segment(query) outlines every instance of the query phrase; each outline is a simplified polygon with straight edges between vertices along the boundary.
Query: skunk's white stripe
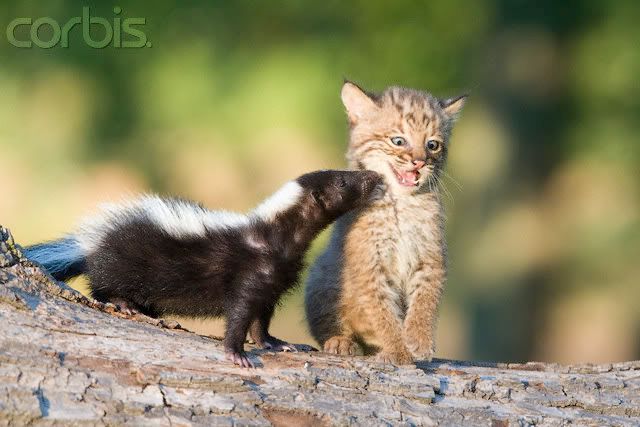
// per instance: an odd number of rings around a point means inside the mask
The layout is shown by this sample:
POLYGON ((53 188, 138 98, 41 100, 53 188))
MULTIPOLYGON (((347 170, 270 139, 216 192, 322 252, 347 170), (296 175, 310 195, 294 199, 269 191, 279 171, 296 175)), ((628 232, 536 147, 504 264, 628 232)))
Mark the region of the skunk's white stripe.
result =
POLYGON ((146 218, 169 234, 175 237, 196 236, 203 236, 207 229, 216 229, 243 226, 250 222, 246 215, 224 211, 210 211, 198 205, 189 202, 171 199, 166 199, 153 195, 147 195, 140 198, 131 200, 116 204, 112 203, 101 205, 99 214, 87 218, 82 222, 76 235, 76 239, 87 254, 96 248, 107 233, 136 218, 146 218))
POLYGON ((297 203, 298 203, 303 193, 303 188, 295 181, 290 181, 282 187, 275 193, 260 204, 253 212, 256 215, 260 218, 267 221, 274 219, 277 214, 286 211, 297 203))
MULTIPOLYGON (((117 229, 128 222, 137 218, 146 218, 170 235, 178 238, 188 236, 204 236, 207 230, 238 227, 248 225, 251 219, 246 215, 225 211, 211 211, 191 202, 172 199, 164 199, 155 195, 146 195, 139 198, 117 203, 111 203, 100 205, 100 214, 89 217, 82 221, 75 237, 85 253, 90 253, 99 245, 106 234, 117 229)), ((258 206, 252 213, 264 221, 272 221, 278 213, 283 212, 295 205, 300 199, 303 193, 302 187, 296 181, 291 181, 258 206)))
POLYGON ((144 204, 144 208, 150 219, 168 233, 176 237, 181 237, 187 235, 204 235, 207 229, 216 229, 226 227, 235 227, 247 224, 248 220, 246 216, 241 214, 224 211, 210 211, 199 206, 188 202, 172 200, 168 201, 156 197, 152 200, 146 200, 144 204))

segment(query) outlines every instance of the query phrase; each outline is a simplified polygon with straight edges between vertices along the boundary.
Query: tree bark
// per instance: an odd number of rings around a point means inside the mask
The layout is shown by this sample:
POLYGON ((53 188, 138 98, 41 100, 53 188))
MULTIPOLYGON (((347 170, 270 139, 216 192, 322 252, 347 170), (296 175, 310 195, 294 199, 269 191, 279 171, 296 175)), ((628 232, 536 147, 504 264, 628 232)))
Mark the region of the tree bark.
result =
POLYGON ((102 424, 167 425, 481 425, 640 425, 640 361, 598 365, 563 366, 540 363, 481 363, 441 360, 402 367, 383 365, 362 357, 342 357, 318 353, 271 353, 252 348, 250 354, 258 369, 237 368, 225 360, 221 340, 188 332, 174 322, 164 322, 140 316, 129 317, 113 306, 91 300, 52 278, 24 257, 7 230, 0 226, 0 425, 102 424))

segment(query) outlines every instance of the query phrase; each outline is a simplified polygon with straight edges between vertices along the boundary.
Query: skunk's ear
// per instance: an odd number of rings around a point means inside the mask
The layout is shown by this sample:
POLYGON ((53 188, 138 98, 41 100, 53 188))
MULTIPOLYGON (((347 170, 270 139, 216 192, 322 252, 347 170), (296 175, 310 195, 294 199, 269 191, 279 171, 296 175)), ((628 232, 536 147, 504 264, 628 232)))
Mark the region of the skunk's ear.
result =
POLYGON ((323 208, 326 208, 325 203, 323 196, 320 191, 316 190, 312 190, 311 193, 311 195, 316 202, 317 203, 323 208))
POLYGON ((438 101, 440 106, 449 117, 454 120, 457 119, 460 114, 468 96, 468 94, 464 94, 462 95, 446 99, 442 99, 438 101))
POLYGON ((363 90, 355 84, 349 81, 344 82, 341 92, 341 99, 346 109, 349 121, 352 125, 356 123, 364 117, 376 111, 378 107, 373 99, 363 90))

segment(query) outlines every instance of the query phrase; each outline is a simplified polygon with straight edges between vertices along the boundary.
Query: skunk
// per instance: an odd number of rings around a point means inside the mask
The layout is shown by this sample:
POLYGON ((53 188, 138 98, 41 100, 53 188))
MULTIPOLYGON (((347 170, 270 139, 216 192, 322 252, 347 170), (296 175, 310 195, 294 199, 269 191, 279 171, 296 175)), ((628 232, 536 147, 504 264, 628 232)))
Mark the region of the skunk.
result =
POLYGON ((111 302, 153 317, 172 315, 195 317, 227 317, 224 343, 227 359, 247 368, 253 366, 243 349, 247 331, 259 346, 276 351, 296 349, 289 344, 270 335, 267 329, 280 296, 297 284, 302 269, 305 252, 316 235, 341 215, 354 208, 363 207, 379 193, 383 185, 381 176, 372 171, 342 171, 324 170, 305 174, 288 183, 247 215, 223 211, 211 211, 196 203, 181 199, 147 195, 119 204, 104 205, 100 214, 83 220, 76 232, 58 240, 26 247, 26 256, 40 264, 57 280, 66 280, 81 274, 88 275, 92 297, 103 302, 111 302))

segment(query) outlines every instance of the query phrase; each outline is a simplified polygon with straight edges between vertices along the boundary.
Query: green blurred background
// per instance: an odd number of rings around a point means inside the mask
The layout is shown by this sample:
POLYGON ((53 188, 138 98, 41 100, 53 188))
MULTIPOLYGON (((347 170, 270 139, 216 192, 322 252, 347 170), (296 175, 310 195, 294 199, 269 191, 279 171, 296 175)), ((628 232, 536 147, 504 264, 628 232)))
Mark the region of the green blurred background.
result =
MULTIPOLYGON (((115 5, 123 8, 120 17, 146 17, 144 31, 153 47, 137 49, 93 49, 84 44, 79 28, 71 33, 70 48, 20 49, 0 41, 0 183, 0 223, 11 228, 19 242, 26 244, 59 236, 100 202, 143 191, 177 194, 202 201, 210 207, 247 210, 289 179, 309 170, 345 166, 346 122, 338 92, 345 76, 374 91, 393 83, 428 90, 441 97, 471 91, 471 97, 453 135, 448 172, 461 186, 448 182, 447 212, 451 267, 438 333, 438 356, 469 359, 598 362, 640 358, 640 167, 639 29, 640 1, 478 1, 238 2, 161 0, 105 2, 91 6, 91 14, 113 21, 115 5)), ((14 18, 51 16, 62 23, 82 13, 83 1, 30 1, 0 4, 2 29, 14 18)), ((292 341, 312 342, 305 327, 299 291, 288 298, 275 319, 273 334, 292 341)), ((185 325, 204 333, 220 334, 220 322, 183 321, 185 325)), ((326 233, 314 244, 313 257, 326 241, 326 233)), ((40 38, 48 40, 52 33, 44 26, 40 38)))

